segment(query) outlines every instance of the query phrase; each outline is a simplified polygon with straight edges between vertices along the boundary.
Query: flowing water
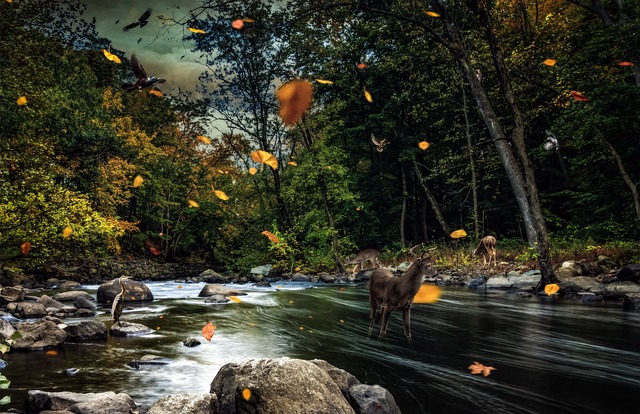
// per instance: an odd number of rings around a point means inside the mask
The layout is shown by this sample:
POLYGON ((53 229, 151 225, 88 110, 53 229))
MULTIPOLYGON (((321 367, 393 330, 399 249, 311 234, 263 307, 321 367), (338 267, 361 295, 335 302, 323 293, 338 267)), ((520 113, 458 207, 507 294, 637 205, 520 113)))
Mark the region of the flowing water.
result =
MULTIPOLYGON (((12 407, 22 408, 27 389, 82 392, 126 392, 139 404, 149 404, 169 393, 190 392, 205 393, 221 365, 248 359, 284 357, 324 360, 353 374, 363 383, 380 384, 392 393, 404 414, 423 413, 637 413, 640 400, 640 313, 622 311, 619 303, 591 304, 548 298, 522 298, 502 292, 479 292, 461 288, 446 289, 436 304, 415 304, 412 310, 412 343, 404 338, 400 314, 392 314, 386 340, 368 334, 368 297, 365 286, 323 286, 290 282, 267 288, 238 286, 249 293, 241 302, 218 305, 207 304, 197 296, 203 284, 179 284, 172 282, 150 282, 149 286, 156 299, 152 302, 125 309, 122 320, 143 324, 156 330, 153 334, 134 338, 110 338, 105 342, 64 345, 55 356, 44 352, 10 352, 4 356, 9 365, 1 372, 12 381, 8 394, 12 396, 12 407), (146 353, 170 358, 175 362, 162 366, 143 366, 137 371, 126 364, 146 353), (468 367, 474 361, 495 367, 489 376, 471 375, 468 367), (201 329, 209 319, 217 328, 210 343, 201 337, 201 329), (204 344, 193 348, 184 347, 182 342, 189 337, 199 338, 204 344), (76 376, 65 376, 61 371, 73 367, 80 369, 76 376)), ((111 325, 109 309, 104 306, 96 318, 111 325)), ((84 286, 92 294, 98 286, 84 286)))

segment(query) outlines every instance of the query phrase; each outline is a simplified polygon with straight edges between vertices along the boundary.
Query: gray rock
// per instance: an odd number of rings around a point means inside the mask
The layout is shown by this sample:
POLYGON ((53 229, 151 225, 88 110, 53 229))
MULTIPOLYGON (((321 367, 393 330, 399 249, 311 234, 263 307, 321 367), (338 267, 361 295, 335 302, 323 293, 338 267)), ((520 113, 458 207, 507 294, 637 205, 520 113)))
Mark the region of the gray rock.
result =
POLYGON ((191 337, 183 341, 183 345, 189 347, 194 347, 200 345, 201 345, 201 343, 198 339, 191 337))
POLYGON ((96 315, 96 311, 88 309, 80 308, 75 308, 77 309, 71 316, 79 318, 86 317, 92 317, 96 315))
POLYGON ((401 412, 390 392, 384 388, 378 385, 372 385, 361 384, 350 387, 349 394, 354 402, 353 405, 357 413, 362 414, 401 414, 401 412))
POLYGON ((120 321, 119 323, 115 323, 111 326, 109 330, 109 334, 113 336, 121 337, 140 336, 149 334, 153 332, 153 330, 141 324, 120 321))
POLYGON ((267 276, 272 267, 272 265, 271 264, 268 264, 256 267, 255 267, 250 270, 250 274, 255 275, 260 275, 267 276))
POLYGON ((296 272, 291 277, 291 281, 300 282, 309 282, 311 279, 312 278, 308 275, 296 272))
POLYGON ((293 414, 326 413, 339 414, 343 413, 356 414, 344 397, 336 384, 325 371, 312 362, 298 359, 280 358, 278 359, 254 359, 239 363, 228 363, 221 368, 211 384, 210 392, 216 394, 219 400, 218 411, 225 414, 246 413, 282 413, 293 414), (251 391, 251 397, 246 401, 241 394, 246 387, 251 391))
POLYGON ((370 268, 368 269, 361 270, 355 275, 354 280, 357 283, 367 282, 370 279, 371 275, 375 269, 376 268, 370 268))
POLYGON ((38 297, 37 303, 43 304, 42 305, 46 308, 53 308, 60 309, 64 307, 64 304, 54 299, 47 295, 42 295, 39 299, 38 297))
POLYGON ((84 321, 77 323, 68 325, 63 329, 67 334, 66 342, 79 342, 101 340, 107 340, 107 327, 103 322, 97 321, 84 321))
POLYGON ((576 276, 575 272, 570 268, 562 267, 560 267, 555 270, 555 273, 559 281, 563 282, 572 278, 576 276))
POLYGON ((572 260, 570 260, 562 263, 561 268, 569 269, 573 275, 574 276, 578 276, 583 274, 582 271, 582 267, 580 262, 572 260))
POLYGON ((531 269, 533 270, 529 270, 523 273, 523 275, 527 276, 540 275, 541 275, 541 271, 538 269, 531 269))
POLYGON ((221 304, 229 302, 231 300, 226 297, 220 294, 216 294, 206 298, 204 302, 206 303, 221 304))
MULTIPOLYGON (((50 392, 38 390, 28 390, 27 395, 25 408, 27 413, 40 413, 45 410, 58 411, 67 410, 75 404, 88 402, 108 398, 115 399, 120 395, 128 396, 126 394, 115 394, 114 392, 90 393, 54 392, 50 392)), ((130 411, 126 410, 121 413, 129 413, 130 411)))
POLYGON ((333 275, 326 273, 322 273, 318 275, 318 278, 319 282, 326 283, 334 283, 336 279, 337 278, 333 275))
POLYGON ((608 298, 623 298, 626 294, 633 293, 640 293, 640 284, 628 281, 623 282, 613 282, 605 285, 603 295, 608 298))
POLYGON ((261 281, 256 283, 252 286, 261 287, 271 287, 271 283, 267 280, 263 280, 261 281))
POLYGON ((328 363, 326 360, 315 359, 310 361, 326 372, 338 387, 347 401, 350 403, 352 402, 349 392, 350 387, 361 383, 355 376, 344 370, 336 367, 328 363))
POLYGON ((54 295, 53 299, 62 302, 72 302, 76 300, 80 297, 83 297, 89 300, 94 300, 93 296, 88 293, 84 291, 68 291, 62 292, 54 295))
POLYGON ((3 287, 0 292, 0 303, 5 304, 15 302, 22 302, 24 299, 24 290, 20 287, 3 287))
POLYGON ((78 297, 73 303, 74 306, 79 309, 84 309, 95 310, 97 309, 97 305, 92 301, 84 297, 78 297))
POLYGON ((32 323, 21 323, 16 327, 21 336, 15 342, 12 346, 12 349, 21 350, 40 350, 54 348, 59 346, 65 341, 67 334, 52 321, 42 320, 32 323))
POLYGON ((582 302, 589 303, 598 303, 603 301, 604 299, 601 295, 589 292, 578 292, 578 297, 582 302))
POLYGON ((86 401, 76 403, 67 408, 70 412, 77 414, 119 414, 132 413, 136 411, 137 407, 134 401, 129 395, 122 393, 119 394, 103 396, 86 401))
POLYGON ((405 272, 408 270, 412 263, 413 262, 406 261, 405 262, 401 262, 396 268, 395 271, 398 272, 404 273, 405 272))
POLYGON ((166 414, 170 413, 191 414, 217 414, 218 400, 215 394, 206 393, 202 394, 187 393, 175 394, 165 396, 150 406, 145 414, 166 414))
POLYGON ((625 309, 632 310, 636 310, 640 309, 640 293, 629 293, 624 296, 623 303, 623 308, 625 309))
POLYGON ((509 278, 508 277, 500 276, 495 276, 488 279, 485 284, 487 288, 498 289, 507 289, 511 288, 513 284, 509 278))
MULTIPOLYGON (((125 288, 126 292, 123 298, 125 302, 150 301, 154 300, 153 295, 149 288, 144 283, 130 279, 123 279, 122 282, 125 288)), ((120 294, 122 289, 119 282, 119 279, 114 279, 100 285, 96 294, 98 303, 112 303, 116 295, 120 294)))
POLYGON ((60 283, 59 279, 55 278, 50 278, 46 280, 45 285, 46 288, 49 289, 57 288, 58 287, 60 283))
POLYGON ((519 275, 515 277, 510 277, 508 278, 511 283, 513 288, 528 290, 534 289, 539 283, 541 279, 541 275, 538 270, 538 273, 529 274, 525 274, 519 275))
POLYGON ((12 313, 17 317, 22 319, 35 318, 40 318, 46 316, 48 313, 46 309, 42 304, 33 302, 17 302, 19 303, 14 303, 14 305, 12 313))
POLYGON ((629 265, 621 268, 616 274, 617 278, 621 281, 625 281, 638 282, 640 279, 640 264, 635 264, 633 265, 629 265))
POLYGON ((201 297, 207 297, 215 295, 230 296, 235 296, 246 295, 246 293, 241 290, 227 287, 216 284, 208 284, 203 287, 198 296, 201 297))
POLYGON ((167 365, 175 361, 168 358, 160 356, 152 355, 145 355, 138 359, 134 359, 126 364, 132 367, 138 369, 144 365, 167 365))
POLYGON ((79 282, 73 281, 64 281, 59 284, 59 289, 65 290, 69 290, 78 288, 81 284, 79 282))
POLYGON ((594 277, 588 276, 577 276, 566 280, 560 283, 560 287, 567 292, 578 292, 585 291, 595 293, 602 293, 604 290, 604 285, 596 280, 594 277))
POLYGON ((204 271, 199 275, 200 280, 201 280, 207 283, 227 283, 227 278, 224 277, 218 273, 211 269, 208 269, 204 271))
POLYGON ((0 338, 5 339, 9 338, 14 334, 16 330, 15 329, 9 322, 4 319, 0 319, 0 338))

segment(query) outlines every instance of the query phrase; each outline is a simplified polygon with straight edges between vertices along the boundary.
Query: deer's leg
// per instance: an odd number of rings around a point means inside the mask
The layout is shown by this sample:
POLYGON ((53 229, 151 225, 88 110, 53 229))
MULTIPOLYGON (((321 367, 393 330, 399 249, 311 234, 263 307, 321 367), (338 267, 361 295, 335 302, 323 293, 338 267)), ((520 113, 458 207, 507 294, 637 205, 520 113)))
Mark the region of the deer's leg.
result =
POLYGON ((386 336, 386 334, 387 326, 390 314, 390 310, 388 306, 382 305, 381 308, 380 328, 380 332, 379 336, 382 337, 386 336))
POLYGON ((411 336, 410 319, 410 311, 411 305, 406 306, 408 307, 403 308, 402 312, 404 327, 404 332, 406 337, 410 340, 411 340, 411 336))
POLYGON ((376 316, 377 310, 377 301, 372 297, 370 297, 370 319, 369 332, 370 334, 372 330, 375 323, 376 316))

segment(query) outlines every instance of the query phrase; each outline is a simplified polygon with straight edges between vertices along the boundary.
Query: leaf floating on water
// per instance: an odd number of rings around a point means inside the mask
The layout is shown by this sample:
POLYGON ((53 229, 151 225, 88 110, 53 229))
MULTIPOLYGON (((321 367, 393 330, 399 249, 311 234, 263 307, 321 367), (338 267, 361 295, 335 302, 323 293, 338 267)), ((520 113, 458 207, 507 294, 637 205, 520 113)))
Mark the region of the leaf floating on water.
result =
POLYGON ((214 334, 214 332, 216 328, 209 320, 204 327, 202 329, 202 334, 204 338, 208 341, 212 341, 211 340, 214 334))
POLYGON ((189 208, 199 208, 199 203, 193 200, 189 199, 188 202, 189 208))
POLYGON ((62 233, 63 237, 67 238, 71 236, 73 232, 73 229, 70 227, 68 226, 64 228, 62 233))
POLYGON ((619 66, 626 67, 630 67, 634 66, 634 63, 627 61, 622 61, 618 63, 619 66))
POLYGON ((553 66, 556 64, 556 60, 554 59, 545 59, 542 63, 545 65, 552 67, 553 66))
POLYGON ((27 98, 24 96, 22 96, 18 98, 16 102, 18 106, 23 106, 27 104, 27 98))
POLYGON ((547 284, 544 289, 545 293, 550 296, 556 293, 560 290, 560 286, 557 284, 547 284))
POLYGON ((432 17, 436 18, 440 17, 440 14, 436 12, 432 11, 425 11, 424 13, 429 16, 432 17))
POLYGON ((29 253, 31 249, 31 243, 29 242, 25 242, 20 245, 20 246, 22 254, 25 255, 29 254, 29 253))
POLYGON ((204 30, 191 27, 189 27, 188 30, 196 34, 206 34, 206 32, 204 30))
POLYGON ((46 355, 50 356, 54 356, 58 355, 58 351, 54 350, 48 350, 47 352, 46 350, 46 355))
POLYGON ((287 125, 293 125, 298 122, 310 106, 312 101, 313 93, 313 86, 308 80, 294 80, 281 86, 276 92, 276 96, 280 107, 279 114, 283 121, 287 125))
POLYGON ((590 101, 590 98, 587 97, 581 93, 577 91, 570 91, 571 94, 576 101, 586 102, 590 101))
POLYGON ((278 162, 274 155, 262 150, 256 150, 250 154, 253 161, 260 163, 268 165, 275 170, 278 168, 278 162))
POLYGON ((139 175, 135 177, 133 183, 133 187, 135 188, 139 187, 143 184, 144 180, 140 175, 139 175))
POLYGON ((250 389, 248 388, 244 388, 242 392, 242 396, 244 400, 249 401, 249 398, 250 400, 252 394, 250 389))
POLYGON ((496 370, 497 369, 491 366, 486 366, 475 361, 467 368, 471 370, 471 374, 481 374, 485 377, 486 377, 490 374, 492 370, 496 370))
POLYGON ((423 151, 429 148, 430 144, 430 143, 426 141, 422 141, 418 143, 418 147, 423 151))
POLYGON ((466 231, 463 229, 453 231, 450 235, 450 237, 455 239, 462 238, 466 237, 467 235, 466 231))
POLYGON ((417 293, 414 297, 413 303, 421 303, 423 304, 434 303, 438 301, 442 294, 442 290, 438 286, 429 284, 423 284, 417 293))
POLYGON ((212 142, 212 140, 205 136, 200 135, 196 136, 196 139, 204 144, 211 144, 212 142))
POLYGON ((214 194, 220 199, 225 201, 230 199, 229 198, 223 191, 219 190, 214 190, 214 194))
POLYGON ((228 298, 232 301, 237 303, 241 303, 242 301, 242 300, 235 296, 229 296, 228 298))
POLYGON ((266 230, 264 231, 262 231, 261 234, 262 234, 269 238, 270 241, 274 243, 279 243, 279 240, 277 236, 270 232, 266 230))
POLYGON ((250 168, 248 169, 250 170, 248 170, 251 175, 255 175, 256 174, 258 170, 256 168, 252 167, 250 168))
POLYGON ((364 95, 366 100, 370 103, 374 102, 371 94, 365 87, 364 90, 364 95))

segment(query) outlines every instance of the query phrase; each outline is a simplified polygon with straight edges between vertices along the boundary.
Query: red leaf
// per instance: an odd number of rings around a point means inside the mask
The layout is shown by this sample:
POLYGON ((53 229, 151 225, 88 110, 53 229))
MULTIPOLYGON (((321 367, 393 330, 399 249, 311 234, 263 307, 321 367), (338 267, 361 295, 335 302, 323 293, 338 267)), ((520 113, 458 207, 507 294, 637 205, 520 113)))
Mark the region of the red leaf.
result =
POLYGON ((617 64, 620 66, 625 67, 629 67, 634 66, 634 63, 627 61, 622 61, 617 64))
POLYGON ((576 91, 570 91, 571 94, 576 101, 586 102, 590 101, 590 98, 587 97, 581 93, 576 91))

